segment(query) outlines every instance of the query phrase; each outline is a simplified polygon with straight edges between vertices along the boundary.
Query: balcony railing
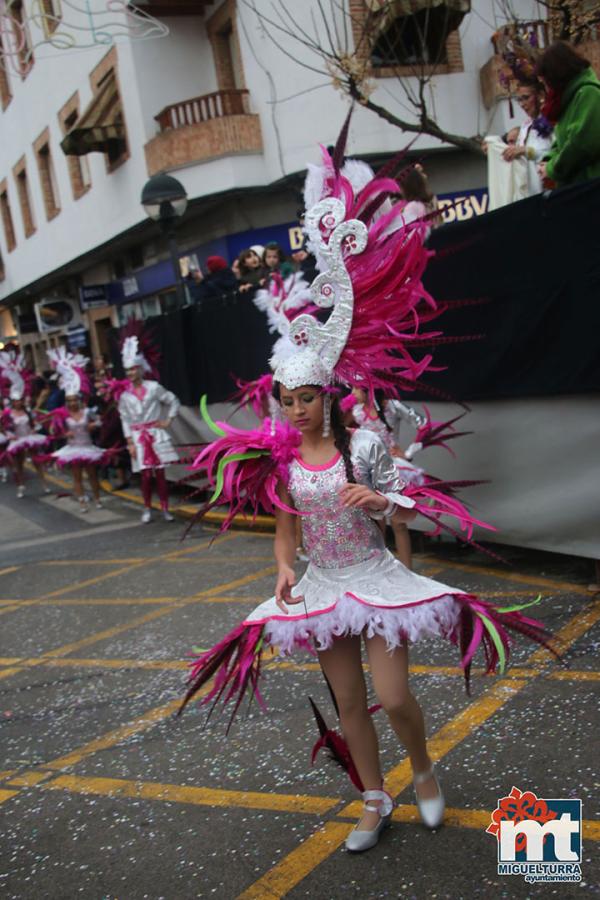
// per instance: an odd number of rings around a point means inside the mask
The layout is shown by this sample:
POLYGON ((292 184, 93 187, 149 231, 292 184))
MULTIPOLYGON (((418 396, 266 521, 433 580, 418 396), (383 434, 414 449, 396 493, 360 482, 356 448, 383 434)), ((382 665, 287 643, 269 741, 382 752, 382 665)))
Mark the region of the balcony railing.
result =
POLYGON ((161 132, 186 126, 194 125, 214 119, 235 115, 245 115, 249 113, 248 102, 248 91, 244 89, 223 90, 186 100, 167 106, 155 117, 161 132))

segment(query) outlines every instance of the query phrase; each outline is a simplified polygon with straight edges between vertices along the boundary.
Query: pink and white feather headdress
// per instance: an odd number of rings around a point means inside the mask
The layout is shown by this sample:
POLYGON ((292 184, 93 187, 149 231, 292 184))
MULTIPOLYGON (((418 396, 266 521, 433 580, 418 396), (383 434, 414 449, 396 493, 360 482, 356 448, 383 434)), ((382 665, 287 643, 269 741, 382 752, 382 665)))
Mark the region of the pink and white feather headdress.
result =
POLYGON ((47 355, 51 365, 55 371, 59 386, 64 392, 66 396, 76 396, 82 393, 88 394, 90 390, 90 382, 85 369, 90 360, 79 353, 74 353, 63 347, 47 350, 47 355))
POLYGON ((142 322, 131 319, 120 331, 120 344, 122 363, 124 370, 137 366, 142 368, 144 375, 148 375, 155 380, 159 378, 158 367, 160 356, 150 331, 142 322))
POLYGON ((29 391, 32 375, 31 371, 27 369, 24 358, 23 353, 13 350, 5 350, 0 352, 0 370, 3 378, 10 386, 8 390, 10 400, 22 400, 29 391))
POLYGON ((430 254, 423 245, 427 225, 419 221, 405 224, 402 218, 403 204, 389 205, 389 195, 400 195, 400 186, 391 178, 374 176, 367 182, 365 172, 361 170, 363 185, 355 187, 325 150, 326 173, 321 183, 329 195, 315 203, 306 213, 305 222, 309 243, 323 271, 312 284, 312 299, 317 308, 333 310, 324 325, 310 315, 300 315, 290 323, 289 335, 297 352, 281 362, 275 361, 274 380, 291 389, 307 384, 326 386, 338 383, 360 387, 372 393, 377 387, 393 392, 398 388, 412 389, 425 371, 431 368, 431 355, 416 357, 414 351, 426 342, 434 342, 439 332, 419 333, 420 323, 429 321, 438 314, 435 303, 424 289, 421 279, 430 254))

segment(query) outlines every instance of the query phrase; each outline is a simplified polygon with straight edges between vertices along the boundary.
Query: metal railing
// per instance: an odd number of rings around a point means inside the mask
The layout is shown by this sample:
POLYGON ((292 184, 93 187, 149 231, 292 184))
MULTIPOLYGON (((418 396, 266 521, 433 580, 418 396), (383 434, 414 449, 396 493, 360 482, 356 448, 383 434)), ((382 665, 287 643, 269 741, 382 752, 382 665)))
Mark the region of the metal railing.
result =
POLYGON ((242 89, 230 89, 215 92, 186 100, 167 106, 155 117, 161 132, 204 122, 217 118, 233 115, 247 114, 249 110, 248 105, 248 90, 242 89))

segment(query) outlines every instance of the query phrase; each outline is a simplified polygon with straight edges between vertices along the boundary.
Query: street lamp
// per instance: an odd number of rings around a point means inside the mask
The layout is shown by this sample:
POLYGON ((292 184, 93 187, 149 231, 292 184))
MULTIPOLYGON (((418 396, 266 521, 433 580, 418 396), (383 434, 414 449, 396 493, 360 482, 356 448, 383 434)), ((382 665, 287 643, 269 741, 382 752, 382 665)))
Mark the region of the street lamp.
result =
POLYGON ((152 176, 142 189, 141 202, 147 215, 153 220, 157 222, 167 239, 176 282, 176 289, 180 307, 186 304, 186 294, 181 276, 178 247, 175 238, 175 233, 178 220, 183 216, 186 210, 188 199, 185 189, 177 179, 165 174, 152 176))

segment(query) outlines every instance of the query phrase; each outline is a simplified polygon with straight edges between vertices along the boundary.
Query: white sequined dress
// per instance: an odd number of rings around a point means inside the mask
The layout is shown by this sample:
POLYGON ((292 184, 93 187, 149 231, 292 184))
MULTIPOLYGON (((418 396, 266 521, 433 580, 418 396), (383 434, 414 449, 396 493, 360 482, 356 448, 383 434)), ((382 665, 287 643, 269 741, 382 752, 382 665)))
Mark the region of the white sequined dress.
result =
POLYGON ((14 436, 7 445, 7 454, 14 455, 31 450, 41 450, 49 443, 50 439, 48 436, 37 433, 28 414, 24 411, 19 411, 11 410, 11 430, 14 436))
POLYGON ((65 430, 70 434, 65 445, 51 454, 58 465, 63 466, 71 464, 81 464, 85 465, 98 464, 106 452, 93 443, 89 428, 90 424, 99 424, 99 420, 91 410, 87 408, 82 411, 82 417, 77 419, 69 415, 65 420, 65 430))
MULTIPOLYGON (((382 635, 390 649, 408 641, 437 636, 455 639, 461 607, 456 597, 466 597, 465 592, 411 572, 386 549, 382 533, 372 515, 360 509, 344 508, 338 493, 347 480, 343 457, 338 453, 329 463, 315 468, 297 459, 290 466, 289 490, 297 510, 302 512, 304 546, 310 562, 304 575, 292 591, 292 595, 305 598, 298 604, 290 604, 286 615, 276 604, 274 597, 257 607, 245 621, 244 625, 265 624, 265 641, 285 654, 314 641, 318 649, 328 649, 336 637, 353 634, 382 635)), ((402 495, 402 485, 393 462, 381 440, 370 431, 358 429, 351 438, 351 456, 356 481, 367 485, 402 507, 411 508, 415 502, 402 495)))

